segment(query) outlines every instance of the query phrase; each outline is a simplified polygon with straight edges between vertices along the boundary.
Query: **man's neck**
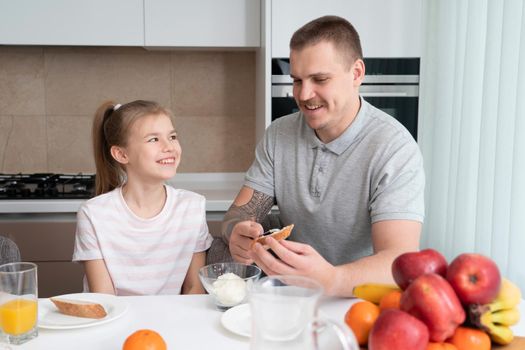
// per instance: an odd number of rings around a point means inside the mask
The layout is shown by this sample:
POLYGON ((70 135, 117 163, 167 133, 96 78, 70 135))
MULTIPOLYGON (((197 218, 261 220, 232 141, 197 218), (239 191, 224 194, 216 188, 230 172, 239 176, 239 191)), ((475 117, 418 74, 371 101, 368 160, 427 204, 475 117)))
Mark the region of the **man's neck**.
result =
POLYGON ((336 139, 344 133, 352 124, 360 110, 361 106, 361 100, 358 94, 357 98, 357 102, 352 104, 349 110, 346 114, 346 116, 342 118, 341 123, 331 128, 327 127, 319 130, 315 130, 316 135, 322 142, 326 144, 331 142, 336 139))

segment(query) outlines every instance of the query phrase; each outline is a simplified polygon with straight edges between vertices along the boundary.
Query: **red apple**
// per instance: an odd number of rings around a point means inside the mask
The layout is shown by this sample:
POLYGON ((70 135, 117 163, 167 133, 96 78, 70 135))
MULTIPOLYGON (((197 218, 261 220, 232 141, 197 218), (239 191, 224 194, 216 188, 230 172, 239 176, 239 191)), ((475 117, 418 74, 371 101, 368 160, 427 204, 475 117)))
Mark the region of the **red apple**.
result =
POLYGON ((494 300, 498 293, 501 283, 501 276, 498 268, 495 262, 491 259, 480 254, 468 253, 464 253, 456 257, 451 263, 448 269, 446 278, 455 291, 461 301, 465 304, 487 304, 494 300))
POLYGON ((461 303, 450 284, 441 276, 433 273, 420 276, 414 280, 402 294, 400 305, 401 310, 405 311, 419 319, 428 327, 429 333, 430 341, 435 342, 442 342, 453 334, 456 328, 465 321, 466 315, 461 303))
POLYGON ((395 309, 389 309, 382 312, 374 324, 369 335, 368 350, 425 350, 428 344, 429 338, 429 333, 427 328, 423 322, 403 311, 395 309))
POLYGON ((447 264, 445 257, 440 253, 433 249, 426 249, 418 252, 410 252, 402 254, 395 259, 392 265, 392 272, 394 280, 402 290, 405 290, 411 282, 421 275, 428 273, 435 273, 444 277, 446 276, 447 264))

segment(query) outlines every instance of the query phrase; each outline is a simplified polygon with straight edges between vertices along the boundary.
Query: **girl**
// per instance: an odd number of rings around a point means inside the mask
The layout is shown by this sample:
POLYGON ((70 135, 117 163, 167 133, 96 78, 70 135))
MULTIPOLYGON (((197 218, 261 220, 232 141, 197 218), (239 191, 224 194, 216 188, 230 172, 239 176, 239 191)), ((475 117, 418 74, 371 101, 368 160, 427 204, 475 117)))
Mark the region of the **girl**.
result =
POLYGON ((181 147, 172 123, 172 113, 154 102, 138 100, 122 105, 109 102, 102 105, 96 113, 93 124, 93 142, 96 170, 96 197, 84 203, 77 214, 76 240, 73 261, 83 261, 86 275, 84 287, 85 291, 122 295, 176 294, 205 293, 198 277, 198 269, 204 265, 206 252, 212 241, 205 219, 205 198, 195 193, 170 187, 163 182, 174 176, 181 157, 181 147))

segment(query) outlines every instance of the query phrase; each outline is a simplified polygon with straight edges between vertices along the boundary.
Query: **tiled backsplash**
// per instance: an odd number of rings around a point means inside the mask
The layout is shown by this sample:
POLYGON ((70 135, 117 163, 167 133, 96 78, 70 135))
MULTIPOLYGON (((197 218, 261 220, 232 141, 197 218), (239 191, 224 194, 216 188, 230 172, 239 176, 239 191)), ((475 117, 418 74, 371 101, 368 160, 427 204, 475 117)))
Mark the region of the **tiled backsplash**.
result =
POLYGON ((178 172, 245 172, 252 162, 255 144, 255 52, 239 51, 214 52, 208 51, 149 51, 139 48, 93 47, 20 47, 0 46, 0 172, 8 173, 25 172, 95 172, 91 146, 91 122, 95 111, 102 102, 109 99, 122 103, 138 99, 154 100, 172 109, 175 116, 175 126, 179 134, 184 155, 178 172))

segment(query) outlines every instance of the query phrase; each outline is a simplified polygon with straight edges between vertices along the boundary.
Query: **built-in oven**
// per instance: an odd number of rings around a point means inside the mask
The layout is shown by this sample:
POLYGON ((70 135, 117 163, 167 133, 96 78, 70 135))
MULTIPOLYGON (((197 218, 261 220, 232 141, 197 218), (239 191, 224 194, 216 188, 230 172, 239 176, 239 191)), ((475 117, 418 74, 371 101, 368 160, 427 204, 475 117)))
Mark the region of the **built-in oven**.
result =
MULTIPOLYGON (((364 81, 360 88, 361 96, 371 104, 391 115, 403 124, 417 141, 418 113, 419 79, 420 58, 365 58, 366 73, 364 81)), ((290 70, 289 59, 283 58, 273 58, 272 63, 272 121, 282 116, 298 111, 298 107, 293 97, 293 82, 290 76, 290 70)))

